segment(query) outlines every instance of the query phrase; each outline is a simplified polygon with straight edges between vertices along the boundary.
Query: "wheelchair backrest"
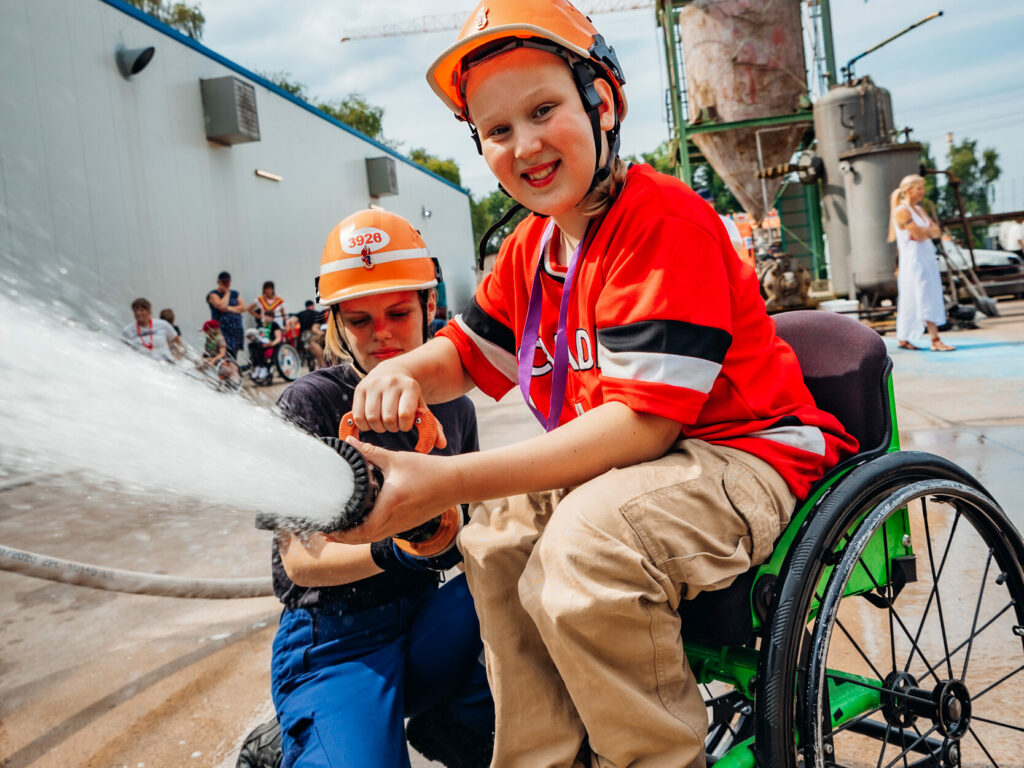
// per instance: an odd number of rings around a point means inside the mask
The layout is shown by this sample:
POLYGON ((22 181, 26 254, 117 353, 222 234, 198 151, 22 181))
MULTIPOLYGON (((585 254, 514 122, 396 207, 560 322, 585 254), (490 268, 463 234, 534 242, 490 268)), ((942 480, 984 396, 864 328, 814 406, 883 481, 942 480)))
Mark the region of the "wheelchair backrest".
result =
POLYGON ((884 342, 876 332, 853 318, 824 311, 800 310, 773 315, 778 335, 793 348, 800 363, 805 382, 818 407, 836 416, 845 429, 860 441, 860 453, 882 451, 888 447, 893 426, 889 408, 888 381, 891 365, 884 342))

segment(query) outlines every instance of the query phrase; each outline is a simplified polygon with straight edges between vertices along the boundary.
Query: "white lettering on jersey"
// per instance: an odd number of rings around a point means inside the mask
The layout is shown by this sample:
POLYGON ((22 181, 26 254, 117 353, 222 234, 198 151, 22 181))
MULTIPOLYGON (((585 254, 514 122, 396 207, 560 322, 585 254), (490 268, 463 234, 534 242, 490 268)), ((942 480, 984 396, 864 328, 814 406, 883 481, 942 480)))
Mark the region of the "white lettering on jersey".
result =
MULTIPOLYGON (((594 368, 593 344, 587 329, 576 329, 575 340, 576 353, 574 357, 572 350, 568 350, 568 364, 573 371, 588 370, 594 368)), ((537 347, 543 352, 547 362, 541 366, 534 365, 532 369, 532 377, 540 377, 552 372, 554 359, 542 339, 538 338, 537 347)))
POLYGON ((539 367, 534 364, 532 368, 532 377, 541 377, 552 371, 553 367, 553 358, 546 348, 541 338, 538 338, 536 347, 542 351, 547 361, 545 364, 539 367))
POLYGON ((593 346, 589 334, 586 329, 579 328, 576 332, 576 349, 578 364, 577 370, 588 370, 594 367, 593 350, 593 346))

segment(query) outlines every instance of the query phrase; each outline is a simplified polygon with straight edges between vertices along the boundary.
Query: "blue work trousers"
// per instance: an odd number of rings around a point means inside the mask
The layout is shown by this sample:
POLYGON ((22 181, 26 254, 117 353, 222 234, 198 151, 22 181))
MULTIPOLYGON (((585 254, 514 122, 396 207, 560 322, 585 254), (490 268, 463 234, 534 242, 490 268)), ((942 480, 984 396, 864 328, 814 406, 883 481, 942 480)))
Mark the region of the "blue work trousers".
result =
POLYGON ((414 597, 350 613, 299 609, 283 611, 273 647, 272 672, 273 699, 282 731, 283 768, 409 768, 410 762, 404 734, 404 719, 446 702, 456 720, 477 733, 490 734, 494 726, 494 710, 481 657, 482 646, 476 614, 464 576, 460 574, 438 590, 431 588, 414 597))

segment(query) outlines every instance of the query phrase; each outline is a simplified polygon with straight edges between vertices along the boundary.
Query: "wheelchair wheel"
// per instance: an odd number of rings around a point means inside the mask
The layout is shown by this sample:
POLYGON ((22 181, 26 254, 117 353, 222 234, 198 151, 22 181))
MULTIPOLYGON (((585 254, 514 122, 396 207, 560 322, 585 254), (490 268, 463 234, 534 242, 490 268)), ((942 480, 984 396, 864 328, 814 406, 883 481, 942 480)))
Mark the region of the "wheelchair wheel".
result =
POLYGON ((891 768, 895 766, 1009 765, 997 755, 1024 755, 1024 613, 1024 541, 998 506, 968 473, 945 459, 918 452, 898 452, 863 463, 832 487, 812 512, 788 554, 771 605, 759 661, 755 750, 759 767, 792 768, 800 765, 891 768))
POLYGON ((1008 519, 988 496, 969 486, 946 480, 922 480, 890 494, 858 526, 826 584, 812 635, 801 737, 806 762, 815 766, 897 765, 907 759, 917 765, 1017 765, 1024 750, 1024 588, 1021 572, 1022 542, 1008 519), (886 560, 886 579, 861 596, 843 599, 853 580, 868 572, 869 546, 889 552, 889 519, 907 514, 914 555, 913 579, 892 572, 886 560))
POLYGON ((275 363, 278 371, 283 378, 288 381, 294 381, 300 374, 301 366, 301 362, 298 354, 294 347, 287 343, 281 343, 276 350, 275 363))
POLYGON ((708 731, 705 740, 705 756, 710 766, 736 745, 754 735, 753 703, 744 697, 740 691, 723 684, 713 684, 715 689, 707 685, 701 686, 708 712, 708 731), (721 692, 715 692, 720 686, 721 692))

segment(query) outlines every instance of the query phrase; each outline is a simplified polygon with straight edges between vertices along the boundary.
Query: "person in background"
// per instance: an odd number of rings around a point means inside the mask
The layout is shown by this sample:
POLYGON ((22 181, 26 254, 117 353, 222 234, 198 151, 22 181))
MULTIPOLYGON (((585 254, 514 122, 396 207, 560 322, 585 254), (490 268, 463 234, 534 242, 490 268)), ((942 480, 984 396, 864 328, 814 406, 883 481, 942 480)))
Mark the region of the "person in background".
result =
MULTIPOLYGON (((722 220, 734 249, 738 253, 742 252, 744 248, 743 238, 736 224, 730 216, 719 214, 719 218, 722 220)), ((699 197, 710 205, 713 210, 716 210, 713 194, 707 187, 696 190, 699 197)))
POLYGON ((921 205, 925 195, 924 179, 920 175, 912 174, 903 178, 890 197, 891 214, 888 241, 896 241, 898 250, 897 271, 897 325, 896 332, 899 348, 915 351, 923 349, 914 343, 924 330, 930 335, 932 351, 953 352, 956 348, 942 342, 937 327, 947 322, 941 277, 938 269, 937 252, 932 240, 941 236, 941 227, 929 217, 921 205))
POLYGON ((152 304, 146 298, 136 298, 130 306, 136 320, 124 327, 121 335, 123 340, 134 348, 155 359, 173 362, 185 353, 184 347, 179 335, 171 324, 162 319, 152 319, 152 304))
POLYGON ((443 304, 439 303, 437 307, 437 313, 435 317, 431 322, 429 330, 431 336, 441 329, 444 328, 448 321, 448 312, 447 307, 443 304))
POLYGON ((160 311, 159 318, 171 324, 179 338, 181 334, 180 329, 175 323, 175 314, 173 310, 169 308, 165 308, 160 311))
POLYGON ((263 379, 273 375, 272 370, 276 348, 283 342, 283 329, 275 320, 272 313, 257 306, 254 312, 254 316, 257 324, 255 337, 249 342, 249 349, 250 363, 253 369, 252 375, 254 379, 263 379))
POLYGON ((311 300, 306 300, 304 309, 295 315, 299 322, 299 341, 301 348, 308 349, 315 359, 317 368, 323 368, 325 364, 324 355, 324 333, 325 311, 315 309, 315 303, 311 300))
POLYGON ((262 309, 264 314, 269 313, 282 329, 286 326, 287 318, 287 314, 285 311, 283 298, 277 295, 274 282, 268 280, 263 284, 262 292, 249 307, 249 312, 258 320, 256 312, 257 308, 262 309))
POLYGON ((1024 259, 1024 219, 1018 219, 1010 224, 1007 230, 1005 250, 1011 251, 1024 259))
MULTIPOLYGON (((425 756, 452 768, 485 768, 490 764, 494 710, 482 665, 479 627, 464 575, 459 574, 442 585, 441 573, 462 559, 454 544, 436 560, 414 557, 389 538, 357 545, 340 544, 324 533, 300 535, 278 530, 273 551, 273 588, 284 606, 273 648, 272 673, 273 698, 281 728, 285 767, 351 766, 361 768, 409 768, 410 760, 405 739, 425 756)), ((320 263, 319 300, 330 307, 326 349, 334 364, 304 376, 285 389, 277 403, 285 417, 316 437, 337 437, 342 416, 350 409, 355 387, 368 371, 423 344, 435 306, 439 273, 421 237, 403 217, 380 210, 364 210, 345 218, 330 234, 320 263), (365 248, 365 269, 358 248, 342 250, 349 237, 369 230, 386 235, 365 248), (402 254, 402 259, 388 262, 390 254, 402 254)), ((475 410, 466 397, 430 407, 447 440, 431 452, 453 454, 478 450, 475 410)), ((400 452, 414 449, 415 433, 368 434, 365 439, 400 452)))
POLYGON ((242 316, 247 309, 244 300, 238 291, 231 288, 231 274, 224 270, 217 277, 217 287, 206 295, 206 300, 210 307, 211 319, 218 321, 229 354, 234 358, 243 346, 243 331, 242 316))
POLYGON ((241 381, 241 377, 237 364, 227 353, 226 345, 218 322, 214 320, 208 320, 203 325, 201 329, 205 336, 205 341, 200 363, 200 367, 210 367, 217 373, 219 377, 233 387, 238 387, 241 381))

